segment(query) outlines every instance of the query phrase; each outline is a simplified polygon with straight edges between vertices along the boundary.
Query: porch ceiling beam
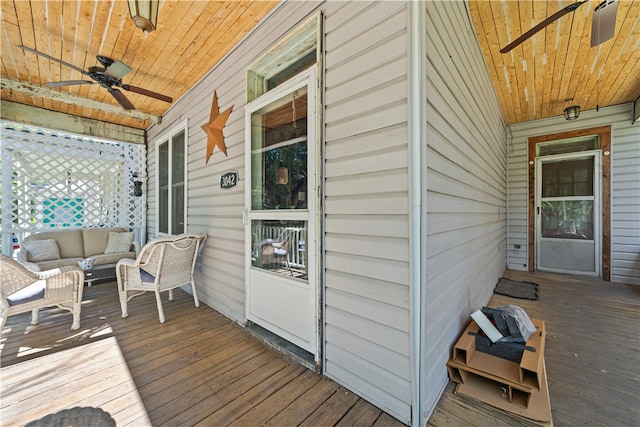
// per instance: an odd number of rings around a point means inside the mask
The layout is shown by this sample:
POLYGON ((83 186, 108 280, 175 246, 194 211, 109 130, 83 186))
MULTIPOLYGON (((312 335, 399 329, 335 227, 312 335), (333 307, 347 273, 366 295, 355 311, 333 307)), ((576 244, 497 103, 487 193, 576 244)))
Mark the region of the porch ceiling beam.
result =
POLYGON ((162 117, 133 110, 124 110, 122 107, 72 95, 68 93, 41 87, 33 84, 12 79, 5 77, 0 77, 0 84, 1 88, 31 95, 69 104, 78 105, 82 107, 89 108, 142 120, 149 121, 153 123, 160 123, 162 117))
POLYGON ((145 130, 102 121, 44 109, 24 104, 4 100, 0 102, 0 117, 5 120, 58 131, 64 131, 69 133, 102 138, 129 143, 144 144, 146 136, 145 130))

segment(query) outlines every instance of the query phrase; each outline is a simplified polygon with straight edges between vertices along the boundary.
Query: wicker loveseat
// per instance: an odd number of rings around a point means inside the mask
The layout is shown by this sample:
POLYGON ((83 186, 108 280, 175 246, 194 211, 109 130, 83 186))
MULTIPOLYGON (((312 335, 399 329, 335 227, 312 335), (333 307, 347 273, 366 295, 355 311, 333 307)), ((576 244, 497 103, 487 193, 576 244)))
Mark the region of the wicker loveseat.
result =
POLYGON ((135 259, 140 247, 138 242, 133 241, 133 233, 119 227, 97 228, 49 230, 32 234, 26 237, 21 243, 21 249, 18 253, 17 260, 31 270, 40 271, 67 266, 78 266, 78 261, 88 258, 95 258, 95 265, 118 263, 119 259, 128 258, 135 259))

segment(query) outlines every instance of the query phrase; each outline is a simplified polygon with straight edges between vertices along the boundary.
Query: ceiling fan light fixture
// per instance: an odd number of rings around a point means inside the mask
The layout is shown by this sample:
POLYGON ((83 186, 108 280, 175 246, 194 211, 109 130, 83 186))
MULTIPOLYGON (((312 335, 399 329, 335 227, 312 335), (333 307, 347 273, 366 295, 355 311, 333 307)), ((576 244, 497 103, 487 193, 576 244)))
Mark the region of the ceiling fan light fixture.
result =
POLYGON ((108 66, 105 72, 114 77, 120 80, 123 76, 132 71, 132 68, 125 64, 119 61, 115 61, 110 65, 108 66))
POLYGON ((564 109, 564 115, 566 120, 574 120, 578 118, 580 113, 580 107, 576 105, 572 106, 571 106, 564 109))
POLYGON ((616 16, 618 4, 618 0, 604 0, 596 7, 593 13, 591 39, 590 47, 594 47, 612 38, 615 34, 616 16))
POLYGON ((144 31, 149 32, 156 30, 159 0, 128 0, 130 15, 136 26, 144 31))

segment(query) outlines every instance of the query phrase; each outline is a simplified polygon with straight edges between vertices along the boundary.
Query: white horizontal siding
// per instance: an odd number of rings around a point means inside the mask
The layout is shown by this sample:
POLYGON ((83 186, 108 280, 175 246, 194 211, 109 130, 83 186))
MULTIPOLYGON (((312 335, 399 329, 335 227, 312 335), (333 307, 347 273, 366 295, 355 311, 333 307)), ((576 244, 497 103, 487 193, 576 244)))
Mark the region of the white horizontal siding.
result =
POLYGON ((243 322, 245 318, 244 226, 242 220, 242 211, 244 207, 245 173, 244 107, 246 98, 246 71, 250 64, 314 11, 320 2, 289 2, 279 6, 206 76, 178 100, 174 104, 164 116, 162 124, 152 126, 148 132, 148 232, 150 237, 155 236, 157 205, 155 195, 157 171, 155 161, 155 140, 180 121, 188 120, 187 189, 188 200, 186 229, 190 232, 204 232, 210 236, 197 266, 196 281, 200 298, 205 303, 238 322, 243 322), (234 105, 224 130, 227 156, 215 149, 209 161, 205 165, 206 135, 200 127, 208 121, 214 90, 217 94, 221 111, 234 105), (231 190, 220 190, 218 179, 223 172, 237 169, 240 178, 238 186, 231 190))
MULTIPOLYGON (((408 421, 410 416, 409 325, 407 137, 406 124, 406 5, 395 3, 330 3, 323 6, 327 12, 326 52, 325 131, 327 146, 324 164, 326 203, 324 277, 326 288, 325 302, 327 374, 397 417, 408 421)), ((153 141, 180 121, 188 120, 188 230, 205 232, 210 235, 196 276, 202 301, 238 321, 244 320, 244 231, 241 212, 244 206, 244 128, 245 73, 247 66, 322 3, 288 2, 283 4, 208 75, 176 103, 163 118, 163 124, 149 129, 149 140, 153 141), (206 136, 200 127, 208 118, 214 89, 218 95, 221 109, 235 105, 225 128, 226 157, 216 149, 208 165, 204 164, 206 136), (240 181, 236 190, 224 191, 218 187, 218 177, 227 170, 239 170, 240 181)), ((149 194, 154 195, 156 174, 155 147, 152 142, 149 146, 149 194)), ((151 237, 155 234, 156 199, 150 196, 148 213, 151 237)))
POLYGON ((508 265, 510 269, 528 270, 528 220, 527 211, 528 205, 527 150, 528 138, 536 136, 607 125, 611 125, 611 254, 611 281, 636 284, 640 284, 640 125, 631 125, 631 103, 582 112, 576 121, 566 121, 563 116, 517 124, 510 127, 511 141, 508 145, 509 179, 509 189, 508 265), (520 249, 516 249, 515 245, 520 245, 520 249))
POLYGON ((499 105, 464 3, 460 2, 428 2, 426 6, 427 50, 427 66, 426 229, 426 285, 424 289, 423 347, 421 388, 425 391, 423 405, 429 417, 448 379, 446 368, 452 345, 468 322, 470 312, 487 303, 497 280, 504 271, 506 264, 506 144, 505 127, 499 105))
POLYGON ((515 140, 521 138, 520 133, 509 126, 507 134, 508 140, 507 146, 508 182, 507 234, 507 265, 509 269, 525 271, 528 269, 528 227, 527 207, 528 203, 528 169, 522 166, 528 163, 528 149, 526 144, 515 144, 515 140))
POLYGON ((407 5, 403 2, 329 2, 326 6, 325 140, 324 185, 325 363, 326 374, 401 420, 409 422, 411 418, 409 312, 409 231, 407 116, 407 5))
POLYGON ((626 110, 620 114, 619 118, 612 123, 611 178, 611 281, 618 282, 640 284, 640 124, 631 125, 630 119, 632 107, 630 102, 626 110))

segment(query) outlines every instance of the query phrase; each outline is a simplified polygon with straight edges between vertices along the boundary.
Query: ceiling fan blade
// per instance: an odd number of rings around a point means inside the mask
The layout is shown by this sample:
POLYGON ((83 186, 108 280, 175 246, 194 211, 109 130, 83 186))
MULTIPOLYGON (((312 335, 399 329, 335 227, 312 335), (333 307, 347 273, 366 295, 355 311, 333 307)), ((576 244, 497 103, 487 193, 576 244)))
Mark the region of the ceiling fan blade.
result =
POLYGON ((58 87, 72 85, 90 84, 94 84, 95 83, 91 81, 79 80, 70 80, 68 81, 48 82, 44 85, 51 87, 58 87))
POLYGON ((157 99, 170 103, 172 103, 173 99, 171 97, 154 92, 149 90, 126 84, 122 84, 121 87, 126 90, 136 93, 151 97, 157 99))
POLYGON ((40 56, 44 57, 48 59, 59 63, 77 71, 85 75, 89 74, 84 70, 80 68, 61 60, 41 52, 35 50, 25 46, 19 45, 18 47, 22 49, 33 53, 40 56))
POLYGON ((108 90, 112 95, 121 105, 125 110, 131 110, 135 109, 134 105, 132 104, 122 92, 117 89, 112 88, 108 88, 108 90))
POLYGON ((618 4, 618 0, 605 0, 596 7, 594 11, 592 22, 591 42, 590 45, 592 47, 596 46, 610 39, 614 36, 616 23, 616 16, 618 4))
POLYGON ((544 28, 558 19, 570 12, 574 11, 588 0, 577 2, 567 6, 547 18, 538 24, 506 46, 500 50, 500 53, 507 53, 544 28))

